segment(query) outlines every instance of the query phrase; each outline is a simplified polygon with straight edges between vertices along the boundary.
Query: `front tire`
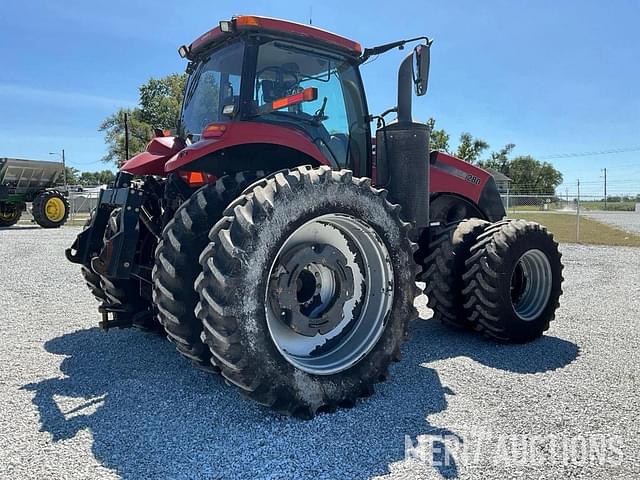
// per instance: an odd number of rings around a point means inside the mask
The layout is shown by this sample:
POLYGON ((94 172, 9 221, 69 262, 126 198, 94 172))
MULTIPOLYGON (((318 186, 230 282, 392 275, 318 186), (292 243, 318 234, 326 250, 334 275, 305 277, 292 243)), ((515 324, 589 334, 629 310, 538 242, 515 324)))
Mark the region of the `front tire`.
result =
POLYGON ((509 220, 495 223, 488 227, 471 249, 471 256, 466 262, 464 297, 466 309, 470 312, 469 320, 475 328, 489 338, 503 342, 524 343, 540 337, 555 317, 562 291, 562 263, 558 245, 546 228, 536 223, 523 220, 509 220))
POLYGON ((68 201, 64 195, 58 190, 48 190, 37 195, 34 200, 32 206, 32 214, 36 223, 44 228, 60 228, 66 221, 70 212, 70 206, 68 201))
POLYGON ((417 315, 412 303, 418 291, 414 281, 417 269, 412 260, 414 246, 409 239, 410 225, 399 218, 399 206, 387 202, 385 191, 372 188, 368 179, 354 179, 350 170, 332 171, 326 167, 315 169, 302 167, 280 173, 251 189, 232 203, 210 233, 211 242, 201 254, 202 273, 195 282, 200 298, 197 313, 203 322, 205 339, 223 376, 250 398, 283 413, 308 418, 320 411, 331 411, 340 406, 352 406, 358 397, 372 394, 374 383, 386 379, 390 361, 400 359, 400 345, 406 334, 408 321, 417 315))

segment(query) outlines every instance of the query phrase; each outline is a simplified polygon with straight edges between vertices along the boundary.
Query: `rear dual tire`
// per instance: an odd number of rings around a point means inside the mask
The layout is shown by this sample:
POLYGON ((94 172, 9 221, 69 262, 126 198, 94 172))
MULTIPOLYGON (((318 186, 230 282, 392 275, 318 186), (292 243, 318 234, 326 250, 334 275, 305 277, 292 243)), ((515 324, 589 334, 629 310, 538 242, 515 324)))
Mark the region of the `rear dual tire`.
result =
POLYGON ((424 294, 428 296, 428 307, 434 311, 434 319, 454 329, 462 329, 469 328, 470 324, 467 318, 468 312, 464 307, 465 302, 462 292, 464 285, 462 277, 465 271, 465 261, 469 256, 469 252, 479 235, 491 224, 483 219, 474 218, 438 227, 432 227, 431 234, 431 240, 426 250, 428 254, 423 262, 423 273, 419 276, 419 280, 425 282, 424 294))
POLYGON ((541 336, 554 318, 561 294, 562 266, 558 245, 544 227, 536 223, 519 220, 503 220, 493 223, 478 219, 470 219, 434 229, 423 264, 423 272, 419 279, 425 282, 425 293, 428 297, 428 306, 434 310, 434 319, 456 329, 473 329, 496 341, 519 343, 530 341, 541 336))
POLYGON ((153 285, 153 299, 158 311, 158 319, 163 326, 170 341, 174 343, 178 352, 199 367, 208 370, 214 370, 209 349, 201 339, 202 323, 194 314, 199 297, 193 286, 197 277, 202 270, 199 261, 199 255, 209 242, 208 235, 212 224, 219 220, 228 204, 239 195, 242 189, 263 175, 263 172, 242 172, 235 175, 224 176, 218 179, 215 184, 204 186, 179 207, 173 217, 166 226, 155 253, 155 264, 152 275, 153 285))

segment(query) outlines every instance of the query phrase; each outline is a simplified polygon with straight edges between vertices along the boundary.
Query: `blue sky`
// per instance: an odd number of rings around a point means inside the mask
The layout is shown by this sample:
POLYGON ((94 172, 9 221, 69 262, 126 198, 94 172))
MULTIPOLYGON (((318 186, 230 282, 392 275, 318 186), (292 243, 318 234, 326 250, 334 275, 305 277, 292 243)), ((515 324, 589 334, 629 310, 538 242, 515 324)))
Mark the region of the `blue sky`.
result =
MULTIPOLYGON (((423 34, 434 38, 429 95, 414 100, 414 116, 422 121, 431 116, 455 138, 464 130, 487 140, 494 150, 509 142, 517 144, 516 153, 542 157, 555 154, 598 151, 635 147, 633 152, 550 160, 563 172, 567 186, 573 191, 579 177, 587 194, 602 191, 601 168, 608 167, 611 193, 640 192, 640 42, 637 37, 640 1, 598 1, 372 1, 210 1, 168 2, 141 0, 99 2, 30 0, 22 2, 4 2, 0 25, 0 155, 48 159, 48 152, 65 148, 69 164, 84 171, 103 168, 104 141, 97 129, 101 120, 118 107, 136 104, 138 86, 149 79, 185 69, 175 49, 234 14, 253 13, 307 22, 312 4, 314 25, 348 36, 367 46, 423 34)), ((395 103, 396 71, 403 54, 395 50, 362 68, 371 112, 379 112, 395 103)))

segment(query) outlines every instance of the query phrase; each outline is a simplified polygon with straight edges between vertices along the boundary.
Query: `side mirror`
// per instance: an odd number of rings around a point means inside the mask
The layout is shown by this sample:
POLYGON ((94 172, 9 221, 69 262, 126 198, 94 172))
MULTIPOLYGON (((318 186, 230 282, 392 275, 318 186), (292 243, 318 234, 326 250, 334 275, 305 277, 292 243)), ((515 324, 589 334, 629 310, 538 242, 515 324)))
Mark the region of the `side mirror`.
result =
POLYGON ((413 68, 413 79, 415 87, 415 91, 416 95, 421 96, 427 93, 430 59, 430 44, 419 44, 414 49, 414 56, 415 62, 413 68))

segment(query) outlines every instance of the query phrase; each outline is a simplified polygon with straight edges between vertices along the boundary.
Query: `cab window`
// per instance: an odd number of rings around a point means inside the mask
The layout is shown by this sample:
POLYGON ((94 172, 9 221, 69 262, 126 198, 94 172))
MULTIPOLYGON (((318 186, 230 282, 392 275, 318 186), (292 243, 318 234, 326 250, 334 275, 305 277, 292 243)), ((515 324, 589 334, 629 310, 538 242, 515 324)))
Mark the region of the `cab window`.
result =
POLYGON ((307 131, 322 151, 340 167, 347 167, 361 158, 366 150, 366 128, 363 103, 357 83, 357 75, 354 68, 346 59, 308 48, 279 41, 272 41, 259 46, 255 79, 254 102, 257 117, 260 121, 290 123, 307 131), (272 110, 268 108, 275 101, 301 92, 308 87, 317 88, 317 100, 307 101, 272 110))

